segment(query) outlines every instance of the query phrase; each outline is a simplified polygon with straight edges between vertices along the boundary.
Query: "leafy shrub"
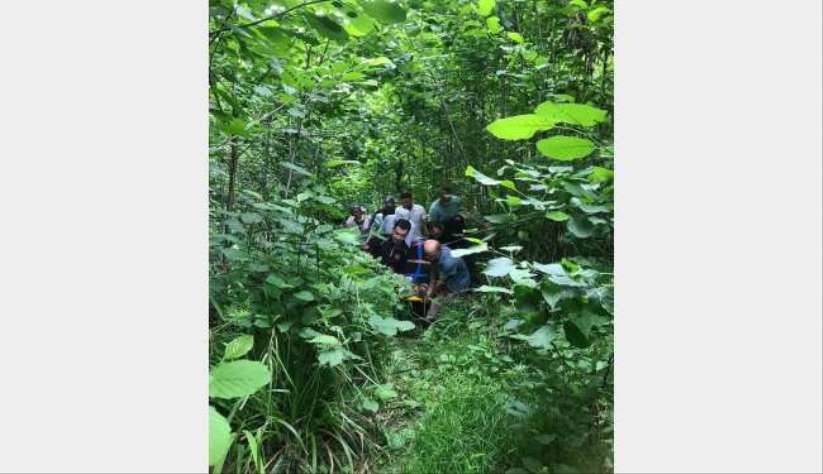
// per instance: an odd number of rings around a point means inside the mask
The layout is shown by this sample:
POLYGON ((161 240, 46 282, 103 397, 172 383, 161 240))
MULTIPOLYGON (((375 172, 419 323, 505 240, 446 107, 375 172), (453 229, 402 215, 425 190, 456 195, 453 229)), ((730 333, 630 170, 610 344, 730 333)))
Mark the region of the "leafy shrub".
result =
MULTIPOLYGON (((226 388, 235 397, 249 397, 224 408, 232 413, 231 424, 243 432, 246 443, 237 445, 225 461, 236 469, 245 463, 253 466, 261 459, 306 470, 315 469, 317 456, 343 457, 335 462, 352 465, 356 454, 368 448, 363 443, 369 420, 365 409, 349 402, 366 388, 378 385, 377 366, 388 337, 414 328, 414 324, 394 318, 398 306, 397 291, 406 281, 390 273, 358 248, 358 236, 344 229, 336 229, 316 217, 333 199, 325 195, 306 191, 293 200, 264 200, 251 198, 243 212, 225 213, 225 233, 214 232, 212 242, 211 302, 217 315, 212 328, 211 358, 215 358, 222 342, 228 341, 226 355, 246 351, 272 368, 269 390, 253 394, 226 388)), ((222 374, 234 362, 217 364, 212 375, 222 374)))

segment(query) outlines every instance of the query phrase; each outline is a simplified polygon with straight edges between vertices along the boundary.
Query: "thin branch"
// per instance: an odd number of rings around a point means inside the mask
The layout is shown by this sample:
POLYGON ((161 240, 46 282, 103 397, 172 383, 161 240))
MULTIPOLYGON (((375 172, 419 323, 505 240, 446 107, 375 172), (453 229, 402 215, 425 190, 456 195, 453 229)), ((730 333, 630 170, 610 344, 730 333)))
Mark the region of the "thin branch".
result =
POLYGON ((279 18, 297 9, 315 4, 327 2, 332 0, 310 0, 312 1, 307 1, 298 5, 287 9, 283 11, 267 17, 247 23, 235 25, 231 27, 223 27, 209 33, 210 36, 216 35, 234 28, 247 28, 274 19, 279 18))

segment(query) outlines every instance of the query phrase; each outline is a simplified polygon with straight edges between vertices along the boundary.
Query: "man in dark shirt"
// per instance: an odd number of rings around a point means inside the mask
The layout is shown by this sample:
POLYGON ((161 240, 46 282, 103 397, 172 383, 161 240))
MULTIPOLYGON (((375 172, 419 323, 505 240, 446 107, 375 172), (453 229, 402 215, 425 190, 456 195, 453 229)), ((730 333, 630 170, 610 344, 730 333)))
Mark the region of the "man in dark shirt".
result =
POLYGON ((411 229, 411 223, 405 219, 399 219, 395 222, 390 238, 383 242, 380 253, 381 257, 381 262, 392 269, 396 273, 402 273, 408 259, 409 246, 406 243, 406 238, 411 229))

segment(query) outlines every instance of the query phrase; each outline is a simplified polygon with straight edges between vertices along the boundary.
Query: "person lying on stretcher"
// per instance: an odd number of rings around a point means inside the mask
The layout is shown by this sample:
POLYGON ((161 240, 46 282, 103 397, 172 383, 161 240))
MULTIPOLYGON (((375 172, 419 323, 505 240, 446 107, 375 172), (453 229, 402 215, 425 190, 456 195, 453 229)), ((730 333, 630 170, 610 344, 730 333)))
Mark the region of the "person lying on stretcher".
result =
POLYGON ((401 293, 400 298, 410 302, 417 303, 424 302, 428 288, 428 284, 430 279, 431 263, 424 258, 424 240, 415 240, 409 250, 408 254, 402 274, 408 279, 411 284, 411 289, 401 293))

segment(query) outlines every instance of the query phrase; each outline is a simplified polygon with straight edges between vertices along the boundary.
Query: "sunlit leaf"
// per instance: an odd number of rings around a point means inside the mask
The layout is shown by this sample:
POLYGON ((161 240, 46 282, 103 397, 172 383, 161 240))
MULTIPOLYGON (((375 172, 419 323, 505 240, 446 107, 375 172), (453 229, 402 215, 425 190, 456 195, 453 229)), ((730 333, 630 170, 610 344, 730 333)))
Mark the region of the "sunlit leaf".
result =
POLYGON ((240 358, 246 354, 252 349, 254 342, 253 336, 249 335, 240 335, 227 344, 224 355, 224 359, 228 360, 240 358))
POLYGON ((591 10, 587 13, 587 17, 590 22, 595 23, 606 13, 610 12, 609 8, 603 6, 599 6, 591 10))
POLYGON ((515 191, 518 191, 514 182, 510 180, 502 180, 501 182, 500 180, 500 185, 505 188, 515 191))
POLYGON ((567 136, 555 136, 538 141, 537 148, 544 156, 563 161, 570 161, 582 158, 588 156, 594 149, 594 143, 587 139, 567 136))
POLYGON ((604 182, 613 179, 614 173, 612 170, 598 166, 594 166, 588 179, 592 182, 604 182))
POLYGON ((496 120, 487 126, 486 130, 498 138, 506 140, 519 140, 531 138, 537 132, 551 129, 556 124, 553 121, 535 114, 524 114, 503 118, 496 120))
POLYGON ((551 211, 546 214, 547 218, 554 221, 559 222, 563 222, 569 219, 570 216, 566 213, 561 211, 551 211))
POLYGON ((486 19, 487 27, 492 34, 499 33, 502 29, 499 18, 496 16, 492 16, 486 19))
POLYGON ((549 101, 540 104, 535 110, 535 114, 558 123, 566 123, 588 127, 593 126, 606 120, 606 111, 589 105, 570 103, 556 103, 549 101))
POLYGON ((487 16, 491 14, 494 9, 496 4, 496 0, 478 0, 477 7, 478 13, 483 16, 487 16))
POLYGON ((507 33, 507 35, 510 39, 516 42, 521 44, 524 43, 524 39, 522 35, 516 32, 511 32, 507 33))
POLYGON ((213 407, 209 405, 209 465, 212 466, 221 462, 226 455, 231 444, 232 439, 230 426, 227 420, 213 407))
POLYGON ((271 381, 271 375, 268 368, 260 362, 243 360, 222 363, 211 369, 209 376, 209 396, 216 398, 238 398, 253 394, 271 381))

